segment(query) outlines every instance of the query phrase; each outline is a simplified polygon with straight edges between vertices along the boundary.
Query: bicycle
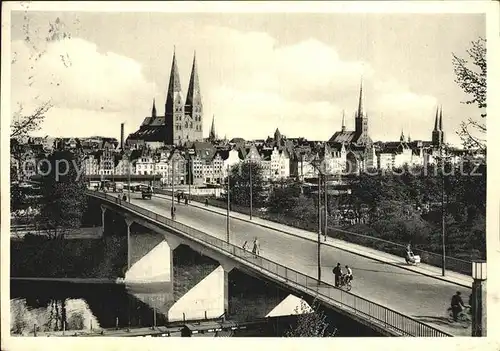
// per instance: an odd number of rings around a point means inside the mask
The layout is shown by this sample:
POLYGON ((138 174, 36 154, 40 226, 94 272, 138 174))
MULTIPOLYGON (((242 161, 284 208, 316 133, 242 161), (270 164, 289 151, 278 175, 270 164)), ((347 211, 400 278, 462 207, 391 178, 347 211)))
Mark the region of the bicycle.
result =
MULTIPOLYGON (((461 324, 463 328, 468 328, 472 321, 472 319, 471 306, 467 305, 465 305, 463 309, 458 313, 457 318, 457 322, 461 324)), ((451 324, 455 322, 453 318, 453 312, 451 307, 448 307, 447 311, 448 315, 448 320, 451 324)))
POLYGON ((347 276, 343 275, 340 279, 340 283, 339 288, 343 289, 347 291, 350 291, 352 287, 351 283, 351 279, 347 279, 347 276))

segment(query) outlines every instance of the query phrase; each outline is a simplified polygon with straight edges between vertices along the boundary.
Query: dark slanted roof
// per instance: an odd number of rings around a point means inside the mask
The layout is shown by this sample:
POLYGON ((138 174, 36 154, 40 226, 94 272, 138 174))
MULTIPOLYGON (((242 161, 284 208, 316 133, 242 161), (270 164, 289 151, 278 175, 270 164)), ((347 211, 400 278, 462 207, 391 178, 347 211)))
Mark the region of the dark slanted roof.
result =
POLYGON ((212 160, 214 157, 217 151, 216 149, 211 143, 207 142, 193 142, 193 147, 197 156, 203 160, 208 161, 212 160))
POLYGON ((405 149, 409 149, 409 146, 404 142, 399 142, 387 142, 380 146, 380 152, 383 153, 397 153, 401 152, 405 149))
POLYGON ((231 138, 230 143, 236 143, 234 144, 243 143, 245 142, 245 139, 237 137, 232 139, 231 138))
POLYGON ((269 161, 271 159, 271 155, 273 150, 271 149, 263 149, 260 151, 260 155, 264 161, 269 161))
POLYGON ((193 147, 195 150, 199 149, 215 149, 215 147, 209 142, 204 142, 196 141, 192 143, 193 147))
POLYGON ((128 137, 129 140, 142 140, 150 142, 161 142, 165 140, 165 136, 168 128, 164 125, 159 126, 141 126, 139 130, 135 132, 130 134, 128 137))
POLYGON ((218 150, 216 154, 218 154, 222 159, 223 160, 227 160, 229 157, 230 150, 228 149, 224 149, 222 150, 218 150))
POLYGON ((165 118, 163 117, 157 117, 155 118, 151 118, 149 122, 149 125, 152 126, 161 126, 165 124, 165 118))
POLYGON ((237 149, 239 158, 243 160, 246 158, 247 154, 247 150, 243 147, 238 147, 237 149))
POLYGON ((142 123, 141 126, 144 126, 149 125, 150 121, 151 121, 152 117, 146 117, 142 123))
POLYGON ((340 142, 327 142, 327 143, 331 149, 338 151, 339 151, 343 148, 342 147, 344 144, 340 142))
POLYGON ((329 142, 333 142, 342 143, 342 142, 347 143, 353 143, 357 141, 357 135, 355 131, 339 131, 334 133, 334 135, 330 138, 329 142))

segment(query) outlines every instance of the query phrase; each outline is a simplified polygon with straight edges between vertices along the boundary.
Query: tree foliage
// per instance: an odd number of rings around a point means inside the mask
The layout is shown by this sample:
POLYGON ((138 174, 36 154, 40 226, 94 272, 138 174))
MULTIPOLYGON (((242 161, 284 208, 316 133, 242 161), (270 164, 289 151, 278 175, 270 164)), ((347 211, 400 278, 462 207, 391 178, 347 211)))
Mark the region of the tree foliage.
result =
MULTIPOLYGON (((486 252, 485 229, 486 199, 486 164, 473 160, 466 160, 458 164, 445 163, 443 167, 435 165, 412 168, 405 167, 389 172, 380 170, 371 174, 363 173, 358 177, 348 179, 348 185, 352 194, 328 195, 329 227, 340 226, 352 232, 386 240, 402 245, 410 242, 417 248, 437 253, 441 253, 441 227, 442 223, 441 202, 444 190, 446 244, 448 254, 454 257, 468 259, 484 257, 486 252)), ((277 187, 271 193, 268 205, 269 215, 275 220, 309 230, 314 230, 318 220, 317 199, 315 195, 300 194, 299 190, 289 185, 288 187, 277 187)), ((370 240, 359 244, 375 245, 375 241, 370 240)), ((347 236, 347 240, 359 240, 352 236, 347 236)), ((333 235, 340 234, 332 231, 333 235)))
POLYGON ((254 207, 262 206, 265 200, 264 183, 262 172, 262 168, 259 163, 251 162, 246 162, 232 166, 230 170, 230 178, 229 182, 230 202, 237 205, 250 207, 250 188, 252 192, 252 202, 254 207), (250 183, 250 171, 251 173, 251 186, 250 183))
POLYGON ((336 330, 330 331, 331 327, 327 320, 327 318, 324 313, 320 310, 319 305, 315 300, 310 308, 305 302, 301 300, 301 306, 295 308, 295 312, 298 316, 296 325, 292 326, 285 334, 286 337, 330 337, 335 335, 336 330))
POLYGON ((432 166, 395 173, 380 172, 351 180, 352 195, 347 200, 355 207, 364 204, 368 209, 368 226, 375 231, 377 236, 383 239, 403 244, 409 241, 429 251, 440 252, 441 244, 441 202, 444 194, 445 222, 448 252, 456 256, 462 256, 468 259, 485 255, 486 176, 486 165, 477 161, 467 160, 456 165, 447 162, 443 167, 432 166))
POLYGON ((486 149, 486 141, 485 137, 486 131, 486 115, 485 108, 487 107, 486 100, 487 86, 486 88, 487 72, 486 45, 486 39, 481 38, 471 43, 471 47, 467 51, 468 59, 460 57, 453 53, 452 61, 456 77, 455 81, 466 94, 471 97, 463 103, 467 104, 476 104, 481 111, 479 118, 475 117, 469 117, 467 121, 462 122, 458 133, 462 140, 465 147, 472 148, 478 148, 484 152, 486 149))
POLYGON ((85 193, 86 187, 83 177, 79 176, 78 173, 82 166, 79 159, 74 157, 72 153, 68 151, 56 151, 48 157, 48 164, 41 167, 41 173, 45 174, 42 178, 42 198, 39 221, 49 228, 47 231, 50 237, 64 237, 66 230, 80 227, 83 214, 86 207, 86 197, 85 193))

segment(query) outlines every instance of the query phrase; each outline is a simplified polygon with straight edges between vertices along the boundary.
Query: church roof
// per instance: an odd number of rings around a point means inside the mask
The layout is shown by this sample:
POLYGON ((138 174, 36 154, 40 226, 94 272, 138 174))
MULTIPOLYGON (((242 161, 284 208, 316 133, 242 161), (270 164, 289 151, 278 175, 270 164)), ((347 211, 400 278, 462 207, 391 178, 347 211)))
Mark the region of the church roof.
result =
POLYGON ((353 143, 357 141, 357 136, 355 131, 339 131, 334 133, 334 135, 330 138, 329 142, 346 143, 353 143))
POLYGON ((167 127, 164 124, 155 126, 153 125, 141 126, 139 130, 135 132, 130 134, 128 137, 129 140, 141 140, 149 142, 156 142, 154 141, 160 142, 165 140, 165 136, 167 131, 167 127))

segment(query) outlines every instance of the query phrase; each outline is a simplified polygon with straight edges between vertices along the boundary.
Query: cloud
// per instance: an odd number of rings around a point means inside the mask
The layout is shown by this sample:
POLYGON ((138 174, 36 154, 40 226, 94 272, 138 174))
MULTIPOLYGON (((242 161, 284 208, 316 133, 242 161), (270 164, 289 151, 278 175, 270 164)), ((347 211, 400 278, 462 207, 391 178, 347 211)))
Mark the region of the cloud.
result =
MULTIPOLYGON (((33 105, 34 98, 52 98, 56 107, 46 122, 46 134, 75 135, 75 131, 96 134, 110 133, 118 137, 120 122, 125 121, 129 133, 138 128, 144 117, 150 113, 152 97, 157 97, 156 102, 164 101, 171 60, 169 45, 183 43, 176 51, 185 95, 187 88, 193 51, 197 49, 197 59, 205 112, 204 129, 208 135, 212 114, 215 114, 217 132, 228 137, 264 138, 278 127, 282 133, 290 137, 303 136, 310 139, 326 140, 340 128, 343 110, 345 110, 347 129, 354 129, 353 115, 358 103, 359 85, 362 77, 365 100, 365 109, 370 115, 370 133, 374 139, 398 139, 401 129, 410 130, 413 138, 429 138, 433 123, 433 113, 437 100, 424 92, 413 91, 402 82, 395 79, 387 72, 376 71, 369 61, 362 61, 341 56, 336 48, 314 38, 310 38, 285 45, 267 33, 255 31, 242 31, 222 26, 206 26, 201 29, 195 26, 195 30, 172 30, 179 35, 166 37, 157 45, 158 38, 153 36, 136 47, 124 46, 121 55, 112 52, 100 51, 100 46, 80 38, 67 39, 48 44, 46 52, 32 67, 29 48, 21 41, 12 42, 12 51, 17 52, 16 61, 12 66, 12 102, 27 101, 33 105), (72 122, 56 128, 56 120, 72 122), (32 87, 27 87, 30 76, 34 76, 32 87), (147 71, 154 83, 145 77, 143 70, 147 71)), ((163 107, 157 103, 158 113, 163 114, 163 107)))
MULTIPOLYGON (((342 58, 334 47, 312 38, 285 46, 279 46, 277 40, 265 33, 253 32, 242 32, 222 27, 206 27, 203 38, 208 43, 204 49, 210 51, 210 55, 222 58, 213 64, 226 68, 223 78, 212 76, 202 78, 220 82, 209 87, 209 94, 204 94, 208 109, 217 116, 217 124, 229 135, 263 138, 273 132, 276 127, 289 136, 303 136, 313 139, 327 139, 341 127, 342 110, 346 110, 347 128, 354 129, 354 121, 351 117, 358 105, 359 85, 362 77, 364 86, 365 110, 369 112, 371 133, 375 139, 398 138, 402 127, 407 127, 407 120, 402 120, 401 116, 423 118, 432 117, 426 114, 437 104, 434 97, 410 91, 408 87, 391 77, 375 71, 370 63, 342 58), (387 126, 387 119, 395 122, 387 126)), ((429 129, 427 125, 420 125, 423 138, 429 129)))
POLYGON ((35 59, 31 55, 30 48, 22 41, 14 41, 11 46, 15 61, 12 65, 12 102, 14 106, 18 103, 29 105, 35 104, 35 99, 42 100, 52 100, 55 107, 66 109, 81 109, 89 111, 102 111, 127 113, 143 109, 145 101, 151 102, 151 97, 156 89, 155 84, 146 80, 142 72, 141 64, 127 57, 110 52, 99 52, 96 45, 79 38, 74 38, 52 42, 47 45, 44 53, 35 59))

